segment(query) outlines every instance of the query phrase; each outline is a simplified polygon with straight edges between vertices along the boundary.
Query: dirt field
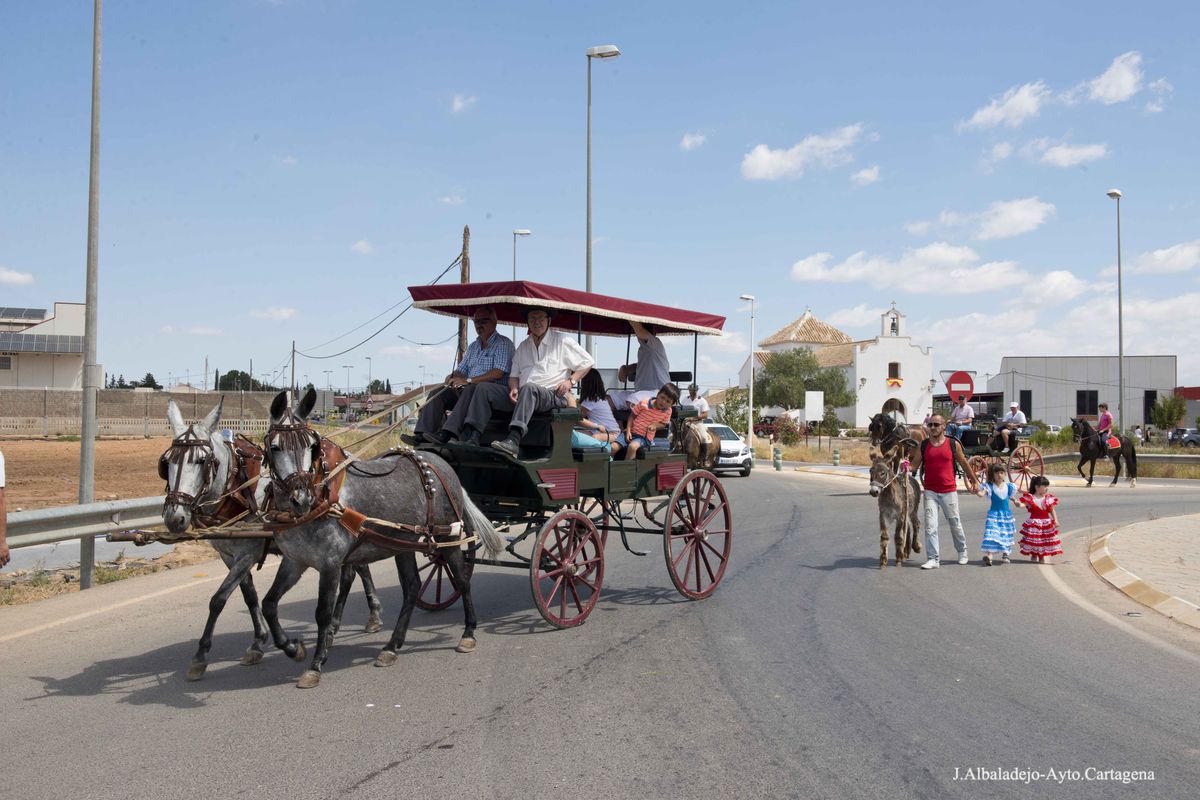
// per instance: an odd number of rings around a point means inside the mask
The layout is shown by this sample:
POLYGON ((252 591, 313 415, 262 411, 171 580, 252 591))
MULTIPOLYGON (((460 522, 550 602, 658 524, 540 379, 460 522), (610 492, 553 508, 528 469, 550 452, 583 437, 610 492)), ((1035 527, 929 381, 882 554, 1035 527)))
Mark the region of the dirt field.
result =
MULTIPOLYGON (((25 510, 78 503, 80 441, 48 441, 40 440, 2 440, 0 444, 6 463, 6 498, 9 511, 25 510)), ((163 493, 163 483, 157 476, 157 458, 171 445, 168 436, 148 439, 101 440, 96 442, 96 458, 94 496, 96 501, 145 497, 163 493)))

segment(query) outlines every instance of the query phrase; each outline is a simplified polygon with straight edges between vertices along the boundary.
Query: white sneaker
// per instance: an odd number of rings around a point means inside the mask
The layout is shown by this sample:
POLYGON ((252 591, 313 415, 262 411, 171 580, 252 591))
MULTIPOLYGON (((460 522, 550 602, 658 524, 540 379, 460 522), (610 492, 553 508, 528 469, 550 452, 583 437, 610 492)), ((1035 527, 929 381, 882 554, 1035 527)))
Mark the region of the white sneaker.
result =
POLYGON ((920 568, 925 570, 934 569, 938 568, 940 565, 938 561, 934 559, 930 559, 923 563, 920 568))
POLYGON ((968 556, 964 553, 959 555, 957 563, 960 565, 967 565, 969 562, 968 556))

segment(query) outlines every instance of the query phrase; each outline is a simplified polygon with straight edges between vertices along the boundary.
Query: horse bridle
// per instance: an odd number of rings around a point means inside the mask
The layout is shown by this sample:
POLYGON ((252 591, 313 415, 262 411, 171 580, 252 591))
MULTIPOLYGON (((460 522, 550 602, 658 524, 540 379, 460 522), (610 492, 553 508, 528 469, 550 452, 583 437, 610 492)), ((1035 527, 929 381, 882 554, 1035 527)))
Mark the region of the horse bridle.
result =
POLYGON ((264 442, 264 458, 271 471, 272 481, 289 493, 302 489, 314 490, 322 472, 321 436, 305 422, 295 424, 272 424, 268 429, 264 442), (307 471, 298 469, 282 478, 274 463, 272 445, 272 437, 276 437, 275 443, 282 449, 298 452, 306 448, 310 450, 312 463, 307 471))
POLYGON ((878 486, 879 492, 881 493, 885 490, 899 477, 902 472, 901 468, 898 463, 895 470, 891 475, 887 482, 881 485, 880 485, 871 480, 870 486, 874 487, 878 486))
POLYGON ((173 440, 171 446, 160 456, 157 474, 167 482, 167 491, 165 505, 179 505, 194 511, 198 509, 200 497, 207 491, 216 475, 217 465, 215 454, 211 441, 207 438, 201 437, 194 431, 194 425, 189 425, 184 432, 173 440), (186 463, 198 463, 202 465, 203 479, 198 495, 194 496, 179 490, 182 474, 182 466, 186 463), (172 488, 169 469, 172 464, 178 466, 174 486, 172 488), (199 450, 199 460, 189 459, 189 453, 194 450, 199 450))

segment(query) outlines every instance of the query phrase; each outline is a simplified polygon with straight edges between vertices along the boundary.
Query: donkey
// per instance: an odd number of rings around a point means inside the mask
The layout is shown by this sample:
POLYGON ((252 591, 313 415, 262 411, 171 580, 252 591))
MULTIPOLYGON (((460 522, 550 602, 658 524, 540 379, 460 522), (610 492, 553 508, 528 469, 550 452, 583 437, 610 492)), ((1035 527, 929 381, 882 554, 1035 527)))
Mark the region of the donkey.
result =
POLYGON ((911 553, 921 553, 919 516, 921 492, 919 483, 912 473, 901 468, 901 459, 875 458, 871 464, 869 492, 872 497, 878 498, 880 530, 880 546, 879 569, 887 567, 887 548, 889 528, 894 531, 895 566, 902 566, 911 553))
MULTIPOLYGON (((331 646, 335 596, 347 579, 342 564, 364 564, 394 556, 403 593, 403 604, 392 635, 374 662, 379 668, 395 664, 420 590, 415 549, 401 549, 404 543, 414 544, 418 527, 440 542, 451 542, 471 534, 478 536, 488 557, 497 556, 505 544, 485 515, 474 505, 447 463, 432 453, 391 452, 373 460, 353 461, 339 473, 344 477, 333 505, 334 471, 326 461, 330 452, 344 456, 344 452, 324 440, 306 424, 317 396, 311 388, 293 409, 287 391, 279 393, 270 407, 271 425, 265 439, 265 453, 272 470, 271 489, 275 506, 289 517, 275 535, 276 543, 287 558, 263 602, 263 611, 277 647, 296 660, 304 659, 304 643, 287 637, 278 620, 278 602, 309 566, 320 572, 315 653, 309 668, 296 683, 301 689, 317 686, 331 646), (329 484, 330 494, 323 497, 324 483, 329 484)), ((455 589, 460 592, 464 607, 465 629, 456 650, 462 653, 474 652, 476 617, 461 545, 441 549, 455 589)))
MULTIPOLYGON (((266 480, 247 486, 242 485, 259 474, 263 456, 260 448, 242 437, 231 445, 215 430, 223 405, 223 397, 204 419, 191 426, 186 424, 174 400, 168 402, 167 415, 174 437, 171 447, 160 457, 159 474, 167 483, 167 495, 161 515, 170 534, 181 535, 191 528, 212 527, 231 520, 244 512, 253 519, 264 507, 266 480)), ((249 612, 254 630, 254 639, 239 663, 248 666, 260 663, 264 656, 262 647, 268 642, 268 632, 250 570, 262 557, 269 539, 209 539, 227 567, 229 572, 209 601, 209 615, 196 652, 186 674, 187 680, 198 681, 205 673, 215 625, 234 587, 239 587, 249 612)), ((371 633, 380 629, 382 609, 368 567, 362 566, 359 570, 370 611, 366 630, 371 633)))
POLYGON ((1130 488, 1136 487, 1137 471, 1136 453, 1134 440, 1121 434, 1114 434, 1120 443, 1120 448, 1109 448, 1107 442, 1101 441, 1101 436, 1093 430, 1089 422, 1083 419, 1070 418, 1074 438, 1079 442, 1080 460, 1076 468, 1088 487, 1092 486, 1097 460, 1107 455, 1112 460, 1115 472, 1110 486, 1116 485, 1122 473, 1122 457, 1128 466, 1130 478, 1130 488), (1089 474, 1085 477, 1082 466, 1090 460, 1089 474))

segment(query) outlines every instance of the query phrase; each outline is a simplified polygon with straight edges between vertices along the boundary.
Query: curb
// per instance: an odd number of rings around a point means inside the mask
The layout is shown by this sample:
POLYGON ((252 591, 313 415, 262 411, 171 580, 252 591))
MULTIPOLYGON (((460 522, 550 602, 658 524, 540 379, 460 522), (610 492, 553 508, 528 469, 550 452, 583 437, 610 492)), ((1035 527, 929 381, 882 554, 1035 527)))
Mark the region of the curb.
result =
POLYGON ((1121 529, 1117 529, 1094 541, 1089 547, 1089 560, 1093 569, 1099 577, 1132 599, 1184 625, 1200 630, 1200 607, 1188 601, 1158 590, 1136 575, 1123 568, 1116 562, 1108 545, 1111 537, 1121 529))

